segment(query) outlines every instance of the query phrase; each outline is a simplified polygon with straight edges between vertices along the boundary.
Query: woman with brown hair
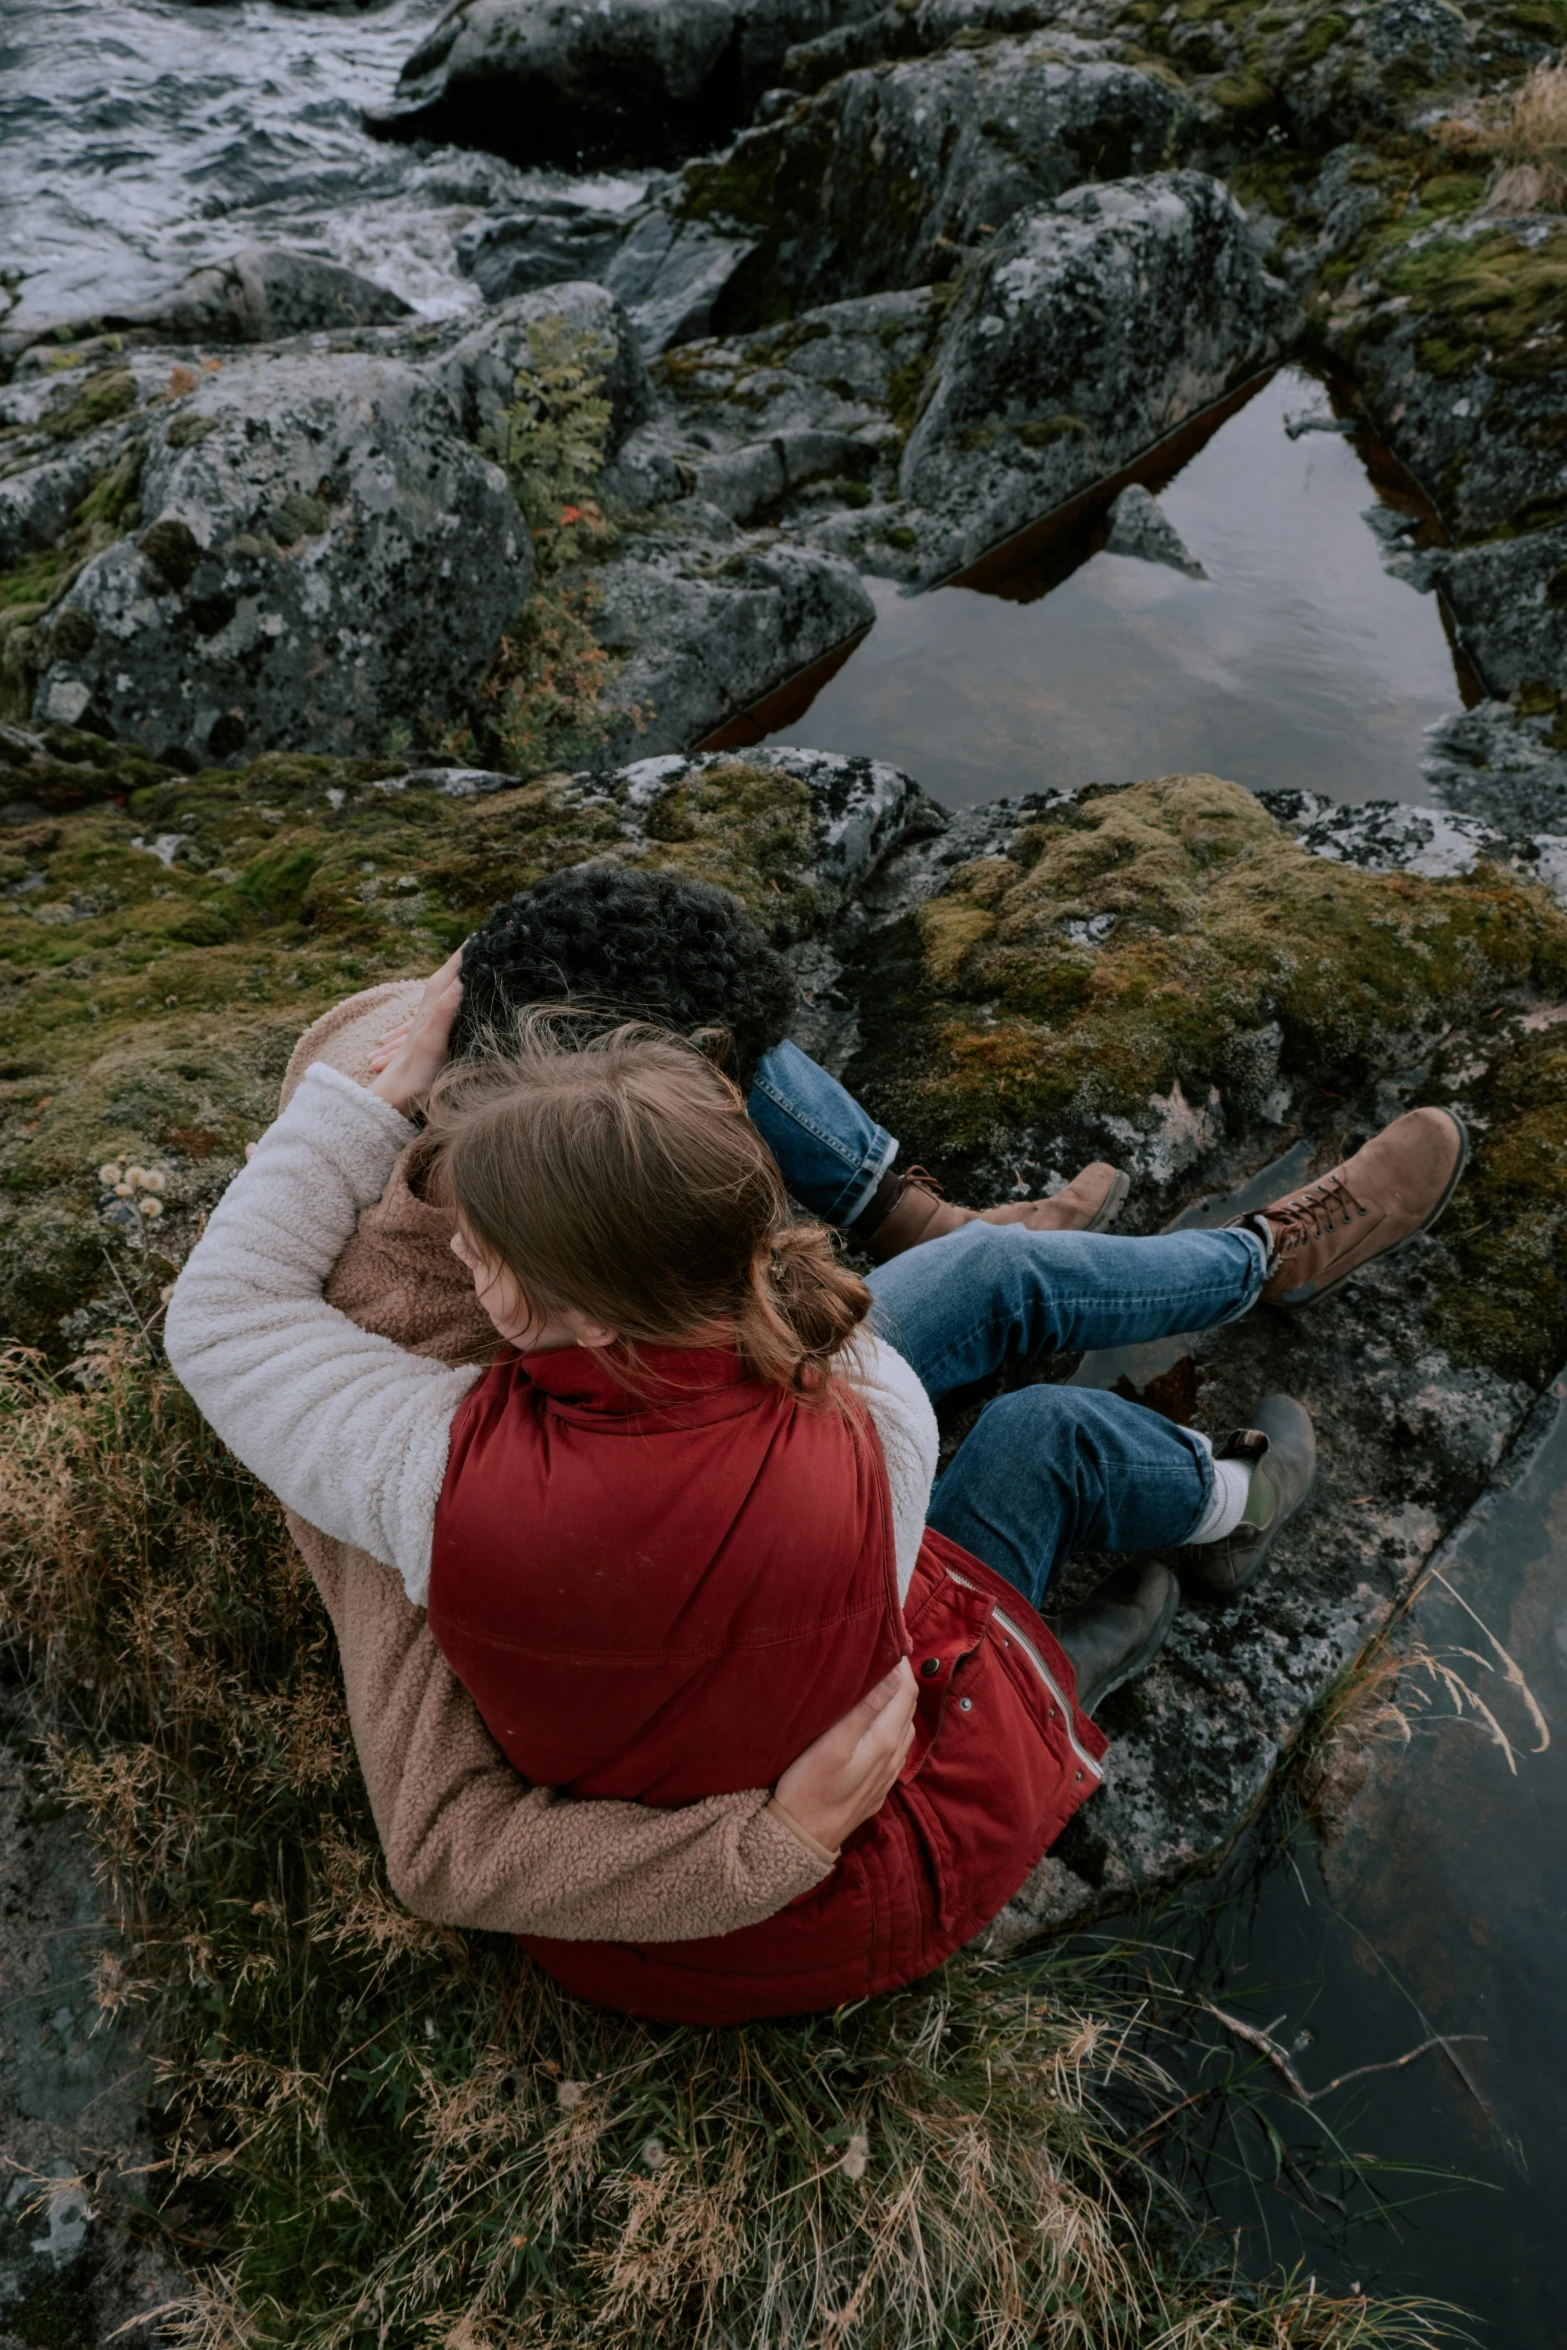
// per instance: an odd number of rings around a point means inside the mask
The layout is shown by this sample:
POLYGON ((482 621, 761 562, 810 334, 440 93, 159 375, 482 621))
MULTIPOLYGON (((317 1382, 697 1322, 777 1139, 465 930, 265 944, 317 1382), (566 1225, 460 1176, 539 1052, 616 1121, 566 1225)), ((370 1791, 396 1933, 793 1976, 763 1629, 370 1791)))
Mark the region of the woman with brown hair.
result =
POLYGON ((1231 1319, 1255 1300, 1283 1247, 1270 1224, 1142 1242, 973 1224, 887 1267, 876 1299, 838 1264, 821 1229, 789 1224, 776 1170, 732 1085, 686 1041, 630 1027, 571 1049, 558 1021, 536 1016, 489 1063, 441 1071, 460 988, 454 957, 371 1092, 318 1063, 214 1216, 174 1294, 167 1343, 178 1374, 241 1457, 311 1523, 396 1567, 501 1747, 526 1776, 572 1792, 670 1804, 773 1781, 802 1747, 914 1652, 920 1700, 900 1780, 817 1888, 757 1926, 688 1943, 527 1942, 563 1983, 602 2002, 676 2020, 723 2021, 835 2004, 922 1974, 998 1912, 1096 1781, 1105 1743, 1083 1709, 1154 1654, 1175 1606, 1169 1570, 1151 1562, 1122 1571, 1123 1595, 1064 1650, 1030 1604, 1071 1549, 1208 1545, 1220 1592, 1248 1580, 1310 1481, 1310 1427, 1294 1406, 1217 1461, 1205 1439, 1108 1395, 1035 1387, 990 1406, 931 1499, 937 1436, 927 1393, 884 1335, 892 1315, 914 1332, 928 1385, 954 1385, 1011 1333, 1071 1346, 1112 1320, 1127 1337, 1231 1319), (414 1131, 405 1113, 427 1101, 430 1181, 456 1209, 458 1247, 503 1349, 486 1372, 446 1368, 357 1328, 321 1297, 329 1268, 414 1131), (919 1325, 936 1288, 948 1293, 941 1327, 919 1325))

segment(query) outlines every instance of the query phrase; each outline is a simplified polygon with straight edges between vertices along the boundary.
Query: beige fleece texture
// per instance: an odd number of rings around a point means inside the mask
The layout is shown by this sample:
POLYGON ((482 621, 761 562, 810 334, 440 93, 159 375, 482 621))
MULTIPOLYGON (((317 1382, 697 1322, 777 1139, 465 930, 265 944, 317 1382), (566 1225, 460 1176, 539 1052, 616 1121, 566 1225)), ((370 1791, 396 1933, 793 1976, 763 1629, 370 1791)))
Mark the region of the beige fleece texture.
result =
MULTIPOLYGON (((291 1514, 288 1524, 333 1621, 340 1650, 350 1724, 394 1891, 414 1914, 446 1924, 572 1939, 667 1940, 728 1933, 772 1914, 827 1875, 833 1857, 805 1837, 761 1789, 667 1810, 618 1801, 571 1799, 522 1780, 506 1761, 393 1573, 367 1555, 329 1538, 291 1514)), ((328 1282, 326 1296, 360 1325, 446 1362, 483 1360, 496 1341, 450 1248, 451 1220, 409 1188, 410 1152, 398 1164, 381 1200, 368 1210, 328 1282)), ((307 1066, 322 1060, 364 1084, 374 1043, 419 1002, 419 982, 377 986, 334 1008, 308 1030, 292 1054, 281 1093, 285 1105, 307 1066)))

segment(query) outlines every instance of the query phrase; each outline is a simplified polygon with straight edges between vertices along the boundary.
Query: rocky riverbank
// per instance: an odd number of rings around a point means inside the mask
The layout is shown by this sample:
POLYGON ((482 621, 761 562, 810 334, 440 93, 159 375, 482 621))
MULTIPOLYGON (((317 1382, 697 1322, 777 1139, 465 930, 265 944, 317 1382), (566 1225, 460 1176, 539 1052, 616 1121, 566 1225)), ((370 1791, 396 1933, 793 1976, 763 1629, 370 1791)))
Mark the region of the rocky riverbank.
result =
MULTIPOLYGON (((645 201, 618 212, 568 194, 486 214, 460 240, 482 310, 434 323, 356 273, 274 248, 246 249, 155 303, 0 338, 0 1306, 8 1333, 90 1384, 128 1329, 155 1330, 162 1289, 268 1111, 292 1038, 337 995, 438 960, 498 896, 584 856, 673 865, 736 889, 796 961, 801 1033, 963 1197, 1035 1192, 1101 1152, 1134 1169, 1133 1230, 1295 1181, 1411 1101, 1460 1106, 1478 1145, 1464 1193, 1439 1232, 1305 1320, 1264 1316, 1160 1358, 1017 1367, 1010 1376, 1105 1379, 1218 1432, 1275 1385, 1304 1396, 1325 1437, 1320 1497, 1253 1598, 1226 1614, 1186 1607, 1156 1672, 1113 1702, 1111 1776, 995 1934, 999 1944, 1164 1882, 1227 1845, 1315 1708, 1483 1487, 1567 1349, 1567 763, 1566 228, 1553 149, 1511 95, 1567 31, 1555 6, 1379 0, 1262 9, 1195 0, 926 0, 885 10, 612 0, 585 19, 517 0, 463 0, 419 51, 381 131, 565 158, 648 166, 645 201), (1341 412, 1366 418, 1424 496, 1424 521, 1384 532, 1387 565, 1443 602, 1476 689, 1431 742, 1432 808, 1344 810, 1192 775, 945 814, 907 777, 864 760, 696 748, 870 624, 866 576, 929 587, 1058 508, 1110 506, 1123 551, 1169 563, 1185 555, 1137 469, 1289 355, 1329 368, 1341 412)), ((28 2135, 26 2161, 59 2182, 130 2159, 132 2122, 73 2138, 71 2117, 28 2135)), ((74 1922, 82 1883, 52 1844, 19 1896, 74 1922)), ((46 2305, 57 2265, 14 2225, 0 2256, 46 2305)), ((38 2045, 66 2061, 83 2003, 62 1994, 38 2045)), ((14 2038, 0 2100, 27 2097, 41 2057, 14 2038)), ((109 1799, 78 1785, 102 1837, 109 1799)))
POLYGON ((515 645, 542 624, 528 541, 547 557, 593 660, 575 674, 560 725, 530 730, 523 767, 690 748, 870 623, 860 573, 931 585, 1054 509, 1105 492, 1236 387, 1290 352, 1315 352, 1433 503, 1424 543, 1391 533, 1385 559, 1444 602, 1487 707, 1452 717, 1430 760, 1434 793, 1514 830, 1546 829, 1566 787, 1560 466, 1562 229, 1549 172, 1498 177, 1518 78, 1548 54, 1550 8, 1493 7, 1466 19, 1442 0, 1262 12, 1189 0, 971 0, 848 15, 618 5, 575 21, 520 0, 451 9, 410 65, 382 131, 573 155, 630 163, 659 148, 643 206, 610 212, 573 197, 475 220, 462 254, 489 303, 480 326, 399 318, 396 293, 306 256, 250 250, 143 309, 11 336, 0 413, 0 659, 12 718, 85 726, 187 765, 289 747, 372 755, 403 734, 427 755, 465 731, 496 759, 495 705, 515 684, 515 645), (557 316, 615 381, 609 416, 591 419, 529 344, 557 316), (617 77, 649 73, 654 27, 667 108, 616 109, 617 77), (604 525, 558 551, 559 514, 590 508, 604 525), (681 162, 728 121, 741 126, 728 149, 681 162), (572 453, 544 482, 531 443, 572 453))

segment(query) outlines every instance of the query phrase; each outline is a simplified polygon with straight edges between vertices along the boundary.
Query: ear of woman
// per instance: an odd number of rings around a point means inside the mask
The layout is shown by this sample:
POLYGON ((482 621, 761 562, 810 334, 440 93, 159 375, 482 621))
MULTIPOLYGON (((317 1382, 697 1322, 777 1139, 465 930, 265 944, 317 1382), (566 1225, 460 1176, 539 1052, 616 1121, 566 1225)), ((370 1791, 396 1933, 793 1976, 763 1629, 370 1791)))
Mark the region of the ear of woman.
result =
POLYGON ((574 1346, 600 1351, 617 1343, 617 1333, 589 1314, 569 1306, 552 1315, 539 1315, 514 1275, 505 1267, 484 1254, 459 1220, 450 1242, 451 1250, 470 1271, 477 1301, 494 1326, 499 1337, 523 1354, 542 1353, 574 1346))

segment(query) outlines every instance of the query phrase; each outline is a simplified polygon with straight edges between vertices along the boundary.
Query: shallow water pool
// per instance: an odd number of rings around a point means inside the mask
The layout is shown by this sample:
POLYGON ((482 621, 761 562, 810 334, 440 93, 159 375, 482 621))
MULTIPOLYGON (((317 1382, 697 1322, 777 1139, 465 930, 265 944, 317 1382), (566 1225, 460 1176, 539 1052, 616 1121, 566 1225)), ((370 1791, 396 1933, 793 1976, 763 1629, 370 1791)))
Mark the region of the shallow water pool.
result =
POLYGON ((1421 501, 1361 435, 1311 429, 1292 439, 1285 424, 1308 417, 1335 422, 1324 385, 1293 367, 1274 374, 1168 479, 1151 466, 1140 471, 1208 579, 1103 549, 1103 508, 1064 531, 1034 533, 978 566, 967 580, 918 597, 870 580, 878 620, 813 702, 766 740, 875 756, 904 767, 948 806, 968 806, 1000 795, 1177 772, 1212 771, 1256 789, 1297 787, 1347 801, 1429 798, 1420 770, 1424 730, 1464 698, 1438 603, 1385 571, 1367 507, 1421 520, 1421 501))

